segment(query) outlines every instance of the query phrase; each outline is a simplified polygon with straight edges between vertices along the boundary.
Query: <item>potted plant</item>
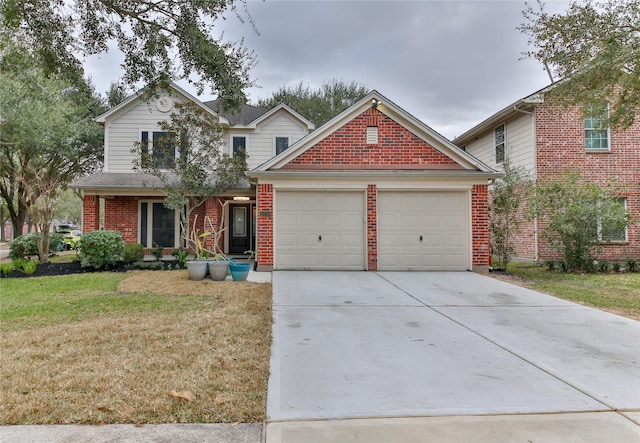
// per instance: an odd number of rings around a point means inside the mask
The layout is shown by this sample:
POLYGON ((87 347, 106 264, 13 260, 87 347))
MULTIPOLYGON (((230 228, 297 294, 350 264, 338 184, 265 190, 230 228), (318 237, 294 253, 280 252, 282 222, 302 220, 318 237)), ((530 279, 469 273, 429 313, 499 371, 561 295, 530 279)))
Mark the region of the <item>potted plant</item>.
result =
POLYGON ((250 250, 244 252, 250 254, 245 262, 237 262, 229 264, 229 269, 231 273, 232 279, 235 281, 245 281, 249 273, 251 266, 250 260, 254 256, 256 251, 250 250))
POLYGON ((193 259, 186 262, 189 278, 190 280, 197 281, 203 280, 207 274, 207 261, 201 260, 202 256, 205 251, 203 246, 202 239, 204 234, 198 235, 196 229, 196 225, 197 215, 195 217, 191 234, 189 238, 189 242, 192 243, 194 252, 193 259))

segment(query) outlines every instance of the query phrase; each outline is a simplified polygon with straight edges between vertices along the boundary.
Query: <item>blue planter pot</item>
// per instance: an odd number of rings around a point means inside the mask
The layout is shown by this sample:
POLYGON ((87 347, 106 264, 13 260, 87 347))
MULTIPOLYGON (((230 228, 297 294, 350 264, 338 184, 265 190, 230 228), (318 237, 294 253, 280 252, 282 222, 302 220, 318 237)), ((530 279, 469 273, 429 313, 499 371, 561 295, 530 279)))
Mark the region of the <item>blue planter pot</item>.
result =
POLYGON ((229 263, 229 269, 231 273, 232 279, 235 281, 245 281, 249 273, 251 265, 250 263, 229 263))

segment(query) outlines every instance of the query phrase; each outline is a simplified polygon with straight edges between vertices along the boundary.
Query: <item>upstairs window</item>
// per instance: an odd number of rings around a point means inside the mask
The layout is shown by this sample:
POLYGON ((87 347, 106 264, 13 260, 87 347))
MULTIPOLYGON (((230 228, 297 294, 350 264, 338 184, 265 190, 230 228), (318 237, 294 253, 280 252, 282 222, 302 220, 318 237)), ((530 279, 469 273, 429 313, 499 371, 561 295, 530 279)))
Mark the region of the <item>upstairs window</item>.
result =
POLYGON ((245 157, 247 149, 246 148, 247 144, 246 141, 246 137, 242 136, 234 136, 232 139, 232 144, 233 156, 238 156, 245 157))
POLYGON ((176 150, 170 139, 167 132, 157 131, 141 131, 141 141, 143 145, 147 147, 146 153, 143 149, 142 156, 143 163, 149 166, 160 169, 167 169, 173 166, 176 156, 176 150))
POLYGON ((506 140, 505 125, 503 124, 494 129, 494 135, 495 157, 496 164, 503 164, 505 161, 505 152, 506 140))
POLYGON ((275 150, 276 156, 286 150, 289 146, 289 138, 287 137, 275 137, 275 150))
POLYGON ((599 106, 588 106, 585 110, 584 126, 585 142, 585 147, 586 151, 607 151, 610 149, 609 136, 609 128, 607 123, 609 114, 608 104, 604 104, 599 106))

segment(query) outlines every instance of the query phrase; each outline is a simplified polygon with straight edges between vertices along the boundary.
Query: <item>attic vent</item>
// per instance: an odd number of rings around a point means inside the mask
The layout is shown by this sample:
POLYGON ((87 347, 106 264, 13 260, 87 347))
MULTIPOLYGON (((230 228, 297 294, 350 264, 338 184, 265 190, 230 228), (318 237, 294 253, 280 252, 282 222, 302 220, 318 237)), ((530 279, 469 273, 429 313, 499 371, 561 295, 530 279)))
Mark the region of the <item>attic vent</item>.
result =
POLYGON ((378 127, 376 126, 370 126, 368 127, 367 128, 367 134, 366 132, 367 138, 367 144, 378 144, 378 127))

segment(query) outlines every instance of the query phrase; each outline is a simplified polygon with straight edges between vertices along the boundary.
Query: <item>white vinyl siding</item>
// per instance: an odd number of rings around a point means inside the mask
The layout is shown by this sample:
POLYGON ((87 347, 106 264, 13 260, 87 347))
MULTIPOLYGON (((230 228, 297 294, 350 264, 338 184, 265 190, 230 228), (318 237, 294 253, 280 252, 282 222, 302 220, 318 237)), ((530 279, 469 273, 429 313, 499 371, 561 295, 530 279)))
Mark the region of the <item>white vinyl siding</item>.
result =
POLYGON ((243 129, 241 128, 229 130, 229 137, 225 137, 226 142, 225 152, 230 152, 230 144, 233 136, 248 136, 247 146, 248 157, 247 161, 249 170, 253 169, 263 163, 275 156, 275 137, 289 137, 289 147, 308 133, 308 130, 297 121, 284 112, 276 114, 258 125, 257 129, 243 129))
MULTIPOLYGON (((524 113, 514 118, 510 119, 505 122, 505 131, 507 135, 506 144, 506 158, 511 166, 521 166, 533 172, 535 165, 535 150, 533 120, 533 116, 524 113)), ((494 168, 499 168, 501 165, 496 164, 495 151, 495 134, 493 128, 484 133, 475 140, 467 142, 466 147, 466 152, 470 153, 483 162, 494 168)))
MULTIPOLYGON (((142 101, 134 100, 130 108, 116 119, 108 121, 105 127, 105 140, 107 152, 105 156, 105 171, 114 173, 133 172, 136 155, 132 151, 135 143, 141 141, 141 131, 161 131, 157 123, 161 120, 169 119, 171 114, 158 111, 154 103, 147 103, 142 101)), ((180 98, 172 96, 174 103, 182 102, 180 98)))
POLYGON ((465 270, 469 268, 471 252, 469 234, 468 213, 469 203, 468 192, 443 192, 439 191, 427 192, 383 192, 378 193, 378 270, 465 270))

